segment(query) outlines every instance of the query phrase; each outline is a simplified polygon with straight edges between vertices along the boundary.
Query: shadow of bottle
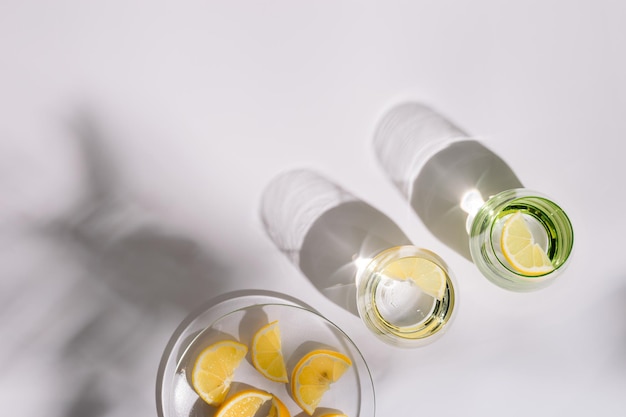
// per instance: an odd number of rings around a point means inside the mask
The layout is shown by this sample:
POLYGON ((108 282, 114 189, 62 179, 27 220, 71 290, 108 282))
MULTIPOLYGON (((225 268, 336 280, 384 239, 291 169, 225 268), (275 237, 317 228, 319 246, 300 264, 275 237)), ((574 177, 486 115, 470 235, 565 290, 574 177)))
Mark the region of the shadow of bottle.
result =
POLYGON ((469 248, 469 230, 475 213, 490 197, 502 191, 524 187, 512 170, 499 156, 432 109, 419 103, 407 102, 392 108, 380 120, 374 135, 374 146, 377 158, 387 174, 431 233, 449 247, 467 259, 472 260, 469 248))
POLYGON ((361 262, 390 247, 409 244, 409 240, 399 227, 385 215, 319 174, 308 170, 294 170, 282 174, 269 183, 263 193, 261 203, 261 216, 266 232, 274 243, 303 273, 318 290, 331 301, 359 317, 356 301, 356 274, 361 262))

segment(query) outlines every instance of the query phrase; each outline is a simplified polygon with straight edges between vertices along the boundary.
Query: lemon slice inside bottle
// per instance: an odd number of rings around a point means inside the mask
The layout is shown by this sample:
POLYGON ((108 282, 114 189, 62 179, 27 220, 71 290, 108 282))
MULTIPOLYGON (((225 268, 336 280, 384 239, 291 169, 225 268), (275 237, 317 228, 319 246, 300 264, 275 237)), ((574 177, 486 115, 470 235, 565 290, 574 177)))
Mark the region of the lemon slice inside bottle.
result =
POLYGON ((446 274, 444 270, 435 263, 427 259, 419 257, 406 257, 393 261, 382 270, 382 274, 390 278, 398 280, 410 280, 416 285, 425 293, 439 300, 443 298, 446 288, 446 274))
POLYGON ((502 230, 501 241, 501 249, 504 257, 514 270, 524 275, 531 276, 538 276, 546 274, 554 270, 554 267, 550 259, 542 247, 536 243, 525 219, 523 214, 518 211, 509 217, 505 222, 502 230))

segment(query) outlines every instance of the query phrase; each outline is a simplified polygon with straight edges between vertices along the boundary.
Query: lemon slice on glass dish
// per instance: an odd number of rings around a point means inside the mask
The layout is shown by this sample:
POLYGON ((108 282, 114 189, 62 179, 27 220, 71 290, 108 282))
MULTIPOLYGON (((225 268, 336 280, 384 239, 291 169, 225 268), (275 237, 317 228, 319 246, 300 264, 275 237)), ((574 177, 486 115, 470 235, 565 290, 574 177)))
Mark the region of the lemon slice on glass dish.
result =
POLYGON ((542 247, 536 243, 532 233, 522 213, 518 211, 509 217, 505 222, 502 230, 501 241, 501 248, 503 256, 515 271, 527 276, 538 276, 547 274, 555 269, 550 259, 542 247))
POLYGON ((275 382, 288 383, 288 377, 282 350, 281 336, 278 321, 274 321, 260 328, 254 335, 251 346, 251 357, 254 368, 267 378, 275 382))
POLYGON ((230 388, 234 373, 247 353, 247 346, 238 342, 230 340, 225 340, 215 343, 203 349, 196 359, 193 368, 191 378, 193 387, 197 394, 208 404, 217 406, 223 402, 230 388))
POLYGON ((277 396, 273 396, 271 408, 268 414, 268 417, 291 417, 290 412, 281 400, 279 400, 277 396))
POLYGON ((416 285, 425 293, 439 300, 443 298, 446 288, 446 274, 443 269, 433 262, 427 259, 419 257, 405 257, 392 262, 383 269, 381 273, 390 278, 398 280, 411 280, 416 285))
POLYGON ((294 368, 290 382, 292 395, 295 401, 307 414, 312 415, 320 403, 324 394, 331 388, 331 384, 339 380, 342 375, 351 367, 352 363, 350 359, 345 355, 335 351, 324 349, 318 349, 310 352, 300 359, 294 368))
POLYGON ((271 401, 269 411, 267 417, 290 417, 290 413, 284 405, 278 398, 271 394, 257 389, 248 389, 239 392, 226 400, 217 410, 214 417, 255 417, 260 408, 269 401, 271 401))

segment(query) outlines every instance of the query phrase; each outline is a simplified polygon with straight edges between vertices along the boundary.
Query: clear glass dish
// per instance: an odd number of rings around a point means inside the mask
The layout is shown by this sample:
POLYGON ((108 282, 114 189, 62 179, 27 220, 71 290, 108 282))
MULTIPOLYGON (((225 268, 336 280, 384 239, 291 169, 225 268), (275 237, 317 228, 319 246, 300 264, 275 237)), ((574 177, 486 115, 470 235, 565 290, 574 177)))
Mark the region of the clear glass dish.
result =
MULTIPOLYGON (((341 329, 306 305, 285 295, 263 291, 233 293, 211 300, 196 313, 189 315, 176 330, 166 347, 158 370, 156 392, 158 417, 211 417, 217 409, 205 403, 194 391, 189 381, 189 371, 200 349, 222 338, 234 339, 249 346, 254 332, 263 325, 275 320, 279 321, 282 339, 282 347, 289 375, 293 366, 305 351, 318 347, 334 349, 348 356, 352 362, 352 366, 324 395, 319 407, 339 410, 352 417, 375 417, 375 398, 372 378, 364 358, 354 343, 341 329)), ((235 373, 231 390, 253 387, 267 391, 279 397, 288 408, 292 416, 305 415, 301 408, 292 399, 288 384, 273 382, 262 376, 252 365, 248 354, 235 373)))

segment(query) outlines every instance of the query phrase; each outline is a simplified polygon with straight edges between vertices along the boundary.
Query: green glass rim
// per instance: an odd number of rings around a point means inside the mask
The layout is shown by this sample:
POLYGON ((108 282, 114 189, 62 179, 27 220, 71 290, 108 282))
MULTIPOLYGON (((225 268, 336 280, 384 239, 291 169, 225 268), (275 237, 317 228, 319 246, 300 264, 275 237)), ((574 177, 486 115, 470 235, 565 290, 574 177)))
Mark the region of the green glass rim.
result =
MULTIPOLYGON (((543 228, 557 243, 549 248, 549 252, 554 254, 549 256, 553 263, 554 269, 543 274, 533 275, 528 275, 515 270, 497 256, 496 258, 503 267, 520 277, 532 280, 541 278, 552 274, 567 264, 573 248, 574 237, 573 232, 573 227, 569 218, 565 212, 558 204, 543 196, 534 195, 519 197, 509 201, 495 217, 492 221, 489 233, 493 236, 493 230, 496 226, 497 220, 509 214, 518 210, 517 204, 523 203, 527 203, 533 206, 539 211, 547 212, 540 207, 536 207, 537 203, 545 207, 551 207, 549 216, 544 216, 531 212, 526 214, 531 216, 542 225, 543 228)), ((490 239, 491 244, 494 251, 496 250, 494 246, 500 244, 492 239, 490 239)))
POLYGON ((470 253, 475 264, 485 277, 497 285, 513 291, 530 291, 543 288, 551 283, 565 268, 569 263, 574 246, 574 234, 572 222, 561 206, 542 193, 523 188, 503 191, 489 198, 478 211, 473 219, 470 231, 470 253), (516 211, 522 211, 526 215, 533 217, 546 232, 548 241, 547 245, 548 255, 553 263, 554 269, 544 274, 532 275, 525 274, 515 270, 502 259, 496 231, 498 221, 509 214, 516 211))

